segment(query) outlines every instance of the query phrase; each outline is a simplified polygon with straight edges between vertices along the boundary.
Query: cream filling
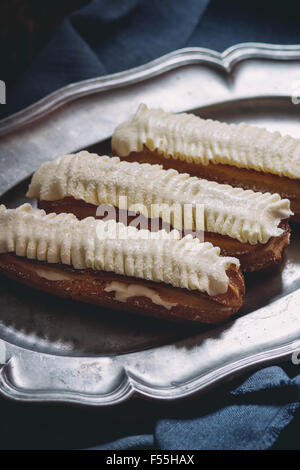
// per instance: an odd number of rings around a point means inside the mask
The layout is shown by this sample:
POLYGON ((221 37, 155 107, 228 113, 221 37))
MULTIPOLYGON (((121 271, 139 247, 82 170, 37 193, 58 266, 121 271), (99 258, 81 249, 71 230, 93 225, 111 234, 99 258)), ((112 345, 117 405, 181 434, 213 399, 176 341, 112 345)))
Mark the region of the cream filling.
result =
POLYGON ((149 288, 138 284, 128 284, 116 281, 112 281, 104 290, 107 292, 115 292, 115 300, 122 302, 126 302, 128 298, 135 297, 144 297, 148 298, 155 304, 160 305, 169 310, 178 304, 169 302, 163 300, 155 290, 149 288))
POLYGON ((36 274, 40 277, 47 280, 52 281, 69 281, 74 279, 74 276, 69 275, 65 273, 59 273, 58 271, 40 268, 36 268, 36 274))

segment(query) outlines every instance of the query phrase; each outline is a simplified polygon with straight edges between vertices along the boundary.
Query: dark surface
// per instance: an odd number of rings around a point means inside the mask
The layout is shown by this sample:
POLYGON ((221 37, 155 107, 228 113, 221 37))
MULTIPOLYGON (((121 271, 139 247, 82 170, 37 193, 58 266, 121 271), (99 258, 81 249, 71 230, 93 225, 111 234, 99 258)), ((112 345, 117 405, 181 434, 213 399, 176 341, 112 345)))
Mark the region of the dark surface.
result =
POLYGON ((10 89, 24 71, 46 44, 49 39, 61 21, 68 13, 81 7, 89 2, 89 0, 72 0, 68 2, 63 2, 56 0, 1 0, 0 5, 0 49, 1 71, 1 79, 5 81, 10 89))

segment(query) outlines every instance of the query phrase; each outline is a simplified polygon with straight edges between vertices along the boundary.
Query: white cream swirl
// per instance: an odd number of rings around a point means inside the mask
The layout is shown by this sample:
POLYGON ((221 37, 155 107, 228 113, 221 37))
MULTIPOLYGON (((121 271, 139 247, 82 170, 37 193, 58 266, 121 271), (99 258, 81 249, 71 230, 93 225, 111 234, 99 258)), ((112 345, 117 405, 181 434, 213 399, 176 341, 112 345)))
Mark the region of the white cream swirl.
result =
POLYGON ((249 125, 245 123, 232 124, 216 121, 210 119, 206 120, 192 114, 174 114, 158 109, 148 109, 146 105, 142 104, 134 115, 116 128, 112 138, 112 147, 118 156, 124 157, 133 152, 141 152, 145 146, 151 151, 156 151, 166 158, 171 158, 206 165, 210 163, 219 164, 226 164, 243 168, 275 174, 293 179, 300 179, 300 140, 287 135, 284 136, 278 132, 270 132, 265 129, 249 125))
POLYGON ((27 203, 16 209, 7 209, 4 205, 0 206, 0 254, 11 252, 18 256, 50 263, 60 263, 72 266, 76 269, 89 269, 114 273, 169 284, 173 286, 207 293, 211 296, 227 292, 229 281, 226 271, 232 264, 239 266, 239 261, 235 258, 220 256, 220 249, 209 243, 203 243, 189 235, 181 239, 177 230, 168 233, 163 230, 155 233, 147 230, 138 230, 113 221, 104 222, 90 217, 80 221, 72 214, 47 214, 42 210, 34 209, 27 203))
POLYGON ((213 182, 179 173, 174 169, 164 170, 161 166, 122 161, 117 157, 111 158, 83 152, 73 155, 68 155, 42 165, 33 176, 27 195, 32 198, 53 201, 70 197, 96 205, 107 204, 121 208, 125 195, 128 208, 136 208, 135 212, 154 218, 159 208, 165 206, 165 210, 161 210, 158 215, 166 222, 170 222, 170 214, 178 213, 179 207, 180 217, 173 216, 172 224, 175 229, 193 230, 197 229, 197 210, 204 208, 204 226, 199 228, 207 231, 227 235, 244 243, 248 242, 252 244, 267 243, 270 238, 281 235, 283 230, 277 227, 281 220, 287 218, 292 214, 289 199, 283 199, 277 194, 255 192, 213 182), (186 208, 191 208, 191 218, 185 218, 186 208))

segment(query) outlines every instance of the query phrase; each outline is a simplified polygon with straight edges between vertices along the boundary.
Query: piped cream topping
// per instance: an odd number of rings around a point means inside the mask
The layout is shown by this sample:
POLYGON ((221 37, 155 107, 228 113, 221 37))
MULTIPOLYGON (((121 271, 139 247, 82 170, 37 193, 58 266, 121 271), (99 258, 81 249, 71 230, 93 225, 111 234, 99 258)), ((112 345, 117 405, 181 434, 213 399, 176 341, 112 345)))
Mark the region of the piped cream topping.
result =
POLYGON ((148 298, 155 304, 162 306, 168 310, 177 305, 176 303, 173 303, 163 300, 157 292, 153 289, 137 284, 130 284, 124 283, 117 281, 112 281, 104 290, 107 292, 114 292, 116 301, 125 302, 130 298, 135 297, 144 297, 148 298))
POLYGON ((266 172, 295 179, 300 179, 300 139, 295 139, 288 135, 283 135, 278 132, 270 132, 265 129, 245 124, 228 124, 210 119, 206 120, 194 115, 185 113, 179 114, 174 114, 158 109, 150 109, 142 103, 134 115, 116 128, 112 138, 112 148, 119 156, 124 157, 133 152, 141 152, 145 146, 151 151, 156 151, 166 158, 171 158, 206 165, 210 163, 231 165, 243 168, 266 172))
POLYGON ((33 176, 27 195, 28 197, 51 201, 71 197, 98 206, 107 204, 122 209, 127 208, 148 218, 160 217, 178 230, 203 230, 229 236, 243 242, 254 244, 268 242, 270 238, 281 235, 283 231, 278 226, 281 220, 288 218, 291 214, 289 199, 282 199, 278 194, 262 193, 217 183, 178 173, 175 169, 164 170, 161 166, 122 161, 117 157, 98 156, 85 151, 74 155, 68 155, 42 165, 33 176))
POLYGON ((50 263, 61 263, 79 269, 91 269, 97 271, 113 272, 122 275, 135 277, 156 282, 163 282, 173 286, 207 293, 211 296, 227 292, 229 280, 226 270, 233 264, 239 267, 239 261, 235 258, 220 256, 220 249, 209 243, 203 243, 189 235, 180 239, 180 233, 175 230, 169 233, 163 230, 155 233, 147 230, 138 230, 134 227, 128 227, 112 220, 106 222, 90 217, 80 221, 72 214, 47 214, 42 210, 34 209, 27 203, 16 209, 7 209, 4 205, 0 206, 0 254, 11 252, 18 256, 50 263))

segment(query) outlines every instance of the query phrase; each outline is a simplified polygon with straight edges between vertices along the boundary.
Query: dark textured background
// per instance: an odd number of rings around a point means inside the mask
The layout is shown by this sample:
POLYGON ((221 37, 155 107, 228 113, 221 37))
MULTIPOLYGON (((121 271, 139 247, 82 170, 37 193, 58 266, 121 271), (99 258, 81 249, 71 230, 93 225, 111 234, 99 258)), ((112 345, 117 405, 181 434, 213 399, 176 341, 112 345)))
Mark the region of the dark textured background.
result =
POLYGON ((267 0, 254 0, 247 2, 235 0, 71 0, 67 2, 56 0, 0 0, 0 79, 5 80, 8 88, 7 105, 0 107, 0 118, 8 115, 25 107, 51 92, 69 83, 105 74, 112 73, 140 65, 172 50, 188 46, 202 46, 221 51, 232 45, 240 42, 255 41, 288 44, 300 43, 300 3, 296 0, 275 1, 267 0))
POLYGON ((0 49, 1 71, 1 79, 5 81, 10 89, 17 80, 19 79, 24 71, 46 44, 61 21, 67 14, 89 3, 89 0, 73 0, 66 2, 59 0, 0 0, 0 49))

